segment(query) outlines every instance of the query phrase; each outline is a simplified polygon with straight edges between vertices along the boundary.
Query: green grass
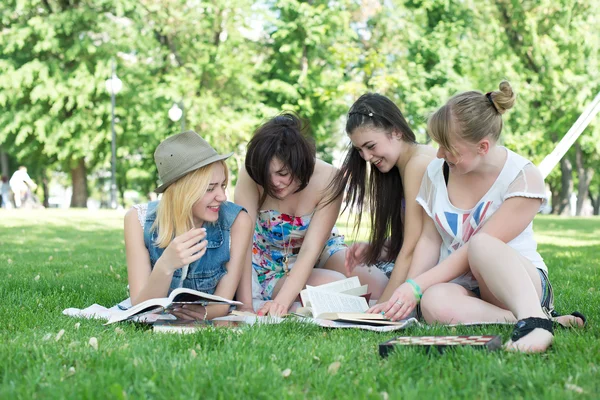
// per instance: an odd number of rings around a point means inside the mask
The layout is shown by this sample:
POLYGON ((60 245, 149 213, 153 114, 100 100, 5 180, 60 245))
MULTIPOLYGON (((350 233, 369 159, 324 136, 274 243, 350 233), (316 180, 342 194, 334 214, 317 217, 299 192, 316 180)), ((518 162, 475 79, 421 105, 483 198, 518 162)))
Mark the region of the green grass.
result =
MULTIPOLYGON (((122 217, 114 212, 40 210, 17 212, 0 212, 0 398, 274 398, 386 398, 489 398, 598 398, 600 391, 600 333, 597 322, 600 318, 600 259, 600 219, 566 219, 540 215, 535 223, 539 248, 548 265, 557 296, 556 305, 560 311, 578 310, 588 315, 588 326, 582 330, 558 330, 553 348, 544 355, 524 355, 501 352, 487 353, 464 349, 429 355, 411 348, 396 352, 386 359, 379 358, 377 345, 395 335, 351 330, 328 330, 292 322, 277 326, 249 327, 238 330, 205 330, 192 335, 159 335, 132 324, 104 326, 97 320, 79 320, 63 316, 60 312, 67 307, 85 307, 94 303, 113 305, 127 296, 127 282, 122 233, 122 217), (337 374, 329 374, 328 367, 336 361, 342 363, 337 374), (98 338, 98 351, 88 344, 90 337, 98 338), (62 328, 65 332, 59 341, 54 340, 62 328), (292 374, 283 378, 282 371, 289 368, 292 374)), ((501 334, 507 341, 511 328, 494 326, 483 328, 411 328, 401 334, 501 334)))

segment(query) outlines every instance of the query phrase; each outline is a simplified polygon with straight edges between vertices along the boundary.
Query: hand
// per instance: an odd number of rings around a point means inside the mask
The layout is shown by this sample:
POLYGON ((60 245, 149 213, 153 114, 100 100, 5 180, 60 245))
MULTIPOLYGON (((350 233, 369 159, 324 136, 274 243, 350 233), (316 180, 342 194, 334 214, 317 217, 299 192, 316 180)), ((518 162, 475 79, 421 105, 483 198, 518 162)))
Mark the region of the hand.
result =
POLYGON ((362 242, 358 242, 353 244, 348 248, 346 252, 345 263, 345 268, 347 272, 347 275, 350 275, 355 267, 365 263, 365 259, 366 253, 370 246, 368 243, 362 242))
POLYGON ((267 316, 267 315, 280 317, 288 313, 287 312, 289 307, 283 305, 273 300, 266 302, 263 306, 257 313, 258 316, 267 316))
POLYGON ((200 305, 194 304, 185 304, 180 307, 177 307, 169 311, 171 314, 176 316, 178 319, 189 320, 205 320, 205 316, 207 316, 205 307, 200 305))
POLYGON ((418 303, 418 299, 416 297, 412 286, 408 283, 404 283, 395 290, 390 298, 387 302, 373 306, 366 312, 371 313, 384 313, 385 317, 393 321, 397 321, 406 318, 415 308, 418 303))
POLYGON ((207 245, 205 228, 194 228, 187 232, 174 238, 165 250, 157 262, 164 266, 163 267, 172 272, 199 259, 205 254, 207 245))

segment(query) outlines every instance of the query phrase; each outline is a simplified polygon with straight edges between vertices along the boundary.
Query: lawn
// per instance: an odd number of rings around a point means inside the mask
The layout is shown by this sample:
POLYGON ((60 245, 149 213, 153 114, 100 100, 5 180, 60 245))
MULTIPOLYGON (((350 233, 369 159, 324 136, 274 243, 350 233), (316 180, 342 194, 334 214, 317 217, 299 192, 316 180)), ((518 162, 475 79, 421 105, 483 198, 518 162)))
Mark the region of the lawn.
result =
MULTIPOLYGON (((51 210, 0 212, 0 398, 234 398, 418 398, 422 399, 451 398, 572 398, 600 398, 600 333, 597 322, 600 318, 600 219, 541 216, 536 219, 535 226, 540 251, 546 260, 555 289, 557 310, 564 312, 578 310, 588 317, 588 326, 582 330, 557 330, 553 347, 544 355, 521 355, 501 351, 489 353, 460 348, 443 354, 427 354, 412 347, 396 352, 384 360, 378 355, 377 346, 395 335, 362 331, 328 330, 292 322, 274 326, 205 330, 192 335, 160 335, 133 324, 105 326, 98 320, 79 320, 63 316, 60 312, 67 307, 85 307, 94 303, 113 305, 127 296, 127 281, 122 232, 122 215, 111 211, 100 212, 51 210), (88 344, 91 337, 98 339, 97 350, 88 344)), ((410 335, 451 334, 501 334, 506 342, 511 327, 489 326, 465 328, 411 328, 401 333, 410 335)))

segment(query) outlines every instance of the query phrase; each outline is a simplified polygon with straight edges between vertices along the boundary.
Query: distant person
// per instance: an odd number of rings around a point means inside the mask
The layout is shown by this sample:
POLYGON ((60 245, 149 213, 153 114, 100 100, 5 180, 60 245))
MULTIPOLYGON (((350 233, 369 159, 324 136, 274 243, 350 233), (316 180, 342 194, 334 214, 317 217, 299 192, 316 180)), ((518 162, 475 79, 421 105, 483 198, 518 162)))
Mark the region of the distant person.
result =
MULTIPOLYGON (((180 287, 189 288, 233 300, 245 266, 246 252, 252 238, 252 223, 247 213, 242 207, 227 201, 228 169, 224 160, 232 155, 219 155, 206 141, 193 131, 188 131, 167 138, 158 145, 154 156, 161 184, 154 192, 163 194, 161 200, 134 206, 125 216, 125 244, 131 302, 135 305, 152 298, 166 297, 170 291, 180 287)), ((229 307, 187 304, 171 312, 180 319, 206 320, 226 314, 229 307)))
POLYGON ((10 191, 11 193, 10 185, 8 181, 8 177, 5 175, 3 175, 0 187, 1 202, 1 206, 6 209, 11 209, 13 208, 12 203, 10 197, 10 191))
POLYGON ((18 170, 14 172, 9 182, 11 190, 13 191, 14 196, 14 200, 16 208, 21 208, 27 201, 31 196, 31 192, 37 188, 37 186, 27 173, 27 168, 24 166, 20 166, 18 170))

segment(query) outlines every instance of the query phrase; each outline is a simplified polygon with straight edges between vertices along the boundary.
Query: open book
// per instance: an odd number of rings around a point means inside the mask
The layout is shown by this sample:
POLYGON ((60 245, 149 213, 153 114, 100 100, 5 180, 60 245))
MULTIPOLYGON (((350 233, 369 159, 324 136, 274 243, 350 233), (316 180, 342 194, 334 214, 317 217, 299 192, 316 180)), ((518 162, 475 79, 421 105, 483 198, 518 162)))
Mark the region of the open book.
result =
POLYGON ((205 306, 219 304, 238 305, 242 305, 242 302, 229 300, 218 296, 209 294, 191 289, 185 288, 179 288, 172 291, 168 297, 164 298, 156 298, 147 300, 121 312, 115 313, 111 316, 106 324, 109 324, 130 319, 151 313, 160 313, 167 309, 172 305, 187 304, 197 304, 205 306))
POLYGON ((296 314, 317 319, 322 319, 342 322, 357 323, 372 325, 394 325, 398 323, 386 319, 383 315, 365 313, 369 307, 366 299, 360 296, 367 293, 367 285, 361 285, 358 277, 350 278, 315 287, 307 286, 307 289, 301 291, 300 296, 304 306, 297 309, 296 314))

